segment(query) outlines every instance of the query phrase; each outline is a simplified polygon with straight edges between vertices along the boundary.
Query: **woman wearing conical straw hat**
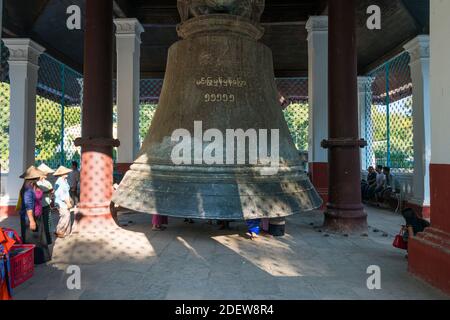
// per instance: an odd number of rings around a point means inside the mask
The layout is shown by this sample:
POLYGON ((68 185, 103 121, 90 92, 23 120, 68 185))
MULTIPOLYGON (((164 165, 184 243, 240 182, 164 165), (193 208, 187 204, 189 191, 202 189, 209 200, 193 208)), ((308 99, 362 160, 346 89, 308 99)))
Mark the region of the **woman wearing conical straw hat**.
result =
POLYGON ((56 229, 56 237, 63 238, 67 236, 71 233, 71 218, 70 209, 72 208, 72 204, 70 194, 70 188, 69 184, 67 180, 68 175, 72 170, 67 168, 63 166, 61 166, 52 174, 58 178, 55 184, 55 204, 58 209, 60 217, 56 229))
POLYGON ((56 172, 46 165, 47 164, 42 163, 42 164, 38 166, 38 169, 45 173, 45 176, 42 176, 40 180, 37 182, 37 186, 43 191, 42 208, 42 214, 44 222, 45 232, 47 239, 48 244, 52 244, 52 238, 50 230, 52 229, 51 222, 52 220, 50 219, 51 215, 51 196, 53 192, 53 187, 50 181, 47 180, 47 175, 55 173, 56 172))
POLYGON ((45 233, 44 223, 42 215, 42 207, 41 202, 43 193, 37 186, 37 181, 46 174, 44 173, 31 165, 21 177, 25 180, 20 193, 20 197, 22 200, 20 206, 20 215, 22 239, 24 243, 35 245, 34 256, 34 260, 35 264, 40 264, 49 261, 51 257, 45 233))

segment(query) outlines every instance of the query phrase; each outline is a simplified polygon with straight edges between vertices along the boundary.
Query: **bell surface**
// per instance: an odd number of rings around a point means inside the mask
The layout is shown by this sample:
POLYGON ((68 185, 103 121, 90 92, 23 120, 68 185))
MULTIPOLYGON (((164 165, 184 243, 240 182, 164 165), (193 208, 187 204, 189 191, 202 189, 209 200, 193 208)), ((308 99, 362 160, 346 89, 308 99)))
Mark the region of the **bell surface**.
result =
POLYGON ((170 47, 164 81, 159 103, 148 132, 136 160, 127 172, 113 196, 113 202, 119 206, 137 211, 174 217, 227 220, 283 217, 319 208, 322 204, 322 200, 303 170, 299 153, 293 142, 279 103, 273 68, 272 54, 270 49, 258 41, 263 36, 263 29, 259 24, 243 17, 227 14, 210 14, 187 19, 176 28, 182 39, 170 47), (239 147, 238 139, 228 140, 227 132, 238 129, 247 134, 244 164, 237 159, 243 152, 239 147), (190 141, 189 151, 180 153, 184 157, 191 158, 191 162, 174 163, 174 152, 182 140, 190 141), (268 154, 266 159, 278 157, 276 165, 259 159, 256 163, 250 161, 251 155, 268 154), (205 154, 213 155, 218 161, 212 164, 205 163, 205 154), (220 152, 219 148, 212 152, 209 143, 214 142, 225 151, 220 152), (178 129, 184 129, 176 140, 172 136, 178 129))

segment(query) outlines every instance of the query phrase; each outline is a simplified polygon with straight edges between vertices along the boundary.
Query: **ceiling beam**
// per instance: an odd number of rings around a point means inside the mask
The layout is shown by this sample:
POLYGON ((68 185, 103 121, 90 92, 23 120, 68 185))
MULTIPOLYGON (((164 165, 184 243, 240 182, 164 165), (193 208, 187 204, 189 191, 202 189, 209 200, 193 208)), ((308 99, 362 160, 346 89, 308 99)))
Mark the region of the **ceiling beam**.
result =
POLYGON ((404 46, 405 45, 412 39, 406 39, 408 40, 404 41, 396 46, 391 50, 371 63, 365 66, 359 66, 361 70, 358 70, 358 75, 365 75, 370 72, 374 70, 381 65, 387 61, 393 58, 401 53, 405 51, 404 46))
POLYGON ((41 15, 44 11, 50 1, 51 0, 45 0, 41 2, 37 12, 33 18, 32 17, 32 21, 28 27, 27 33, 29 33, 32 31, 35 24, 41 15))
POLYGON ((126 3, 125 1, 115 0, 113 2, 113 11, 116 16, 120 18, 125 18, 129 15, 125 12, 128 12, 126 3))

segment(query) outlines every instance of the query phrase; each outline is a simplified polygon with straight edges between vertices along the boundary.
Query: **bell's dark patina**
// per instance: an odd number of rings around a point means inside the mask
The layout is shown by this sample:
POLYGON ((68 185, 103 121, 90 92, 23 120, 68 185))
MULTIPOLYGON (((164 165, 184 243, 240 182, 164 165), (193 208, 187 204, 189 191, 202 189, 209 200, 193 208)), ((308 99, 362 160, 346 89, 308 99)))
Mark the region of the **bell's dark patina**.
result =
MULTIPOLYGON (((304 172, 298 152, 293 143, 279 103, 274 77, 272 55, 270 49, 257 41, 263 36, 263 28, 250 17, 260 16, 262 0, 204 1, 187 0, 178 2, 190 9, 192 4, 205 3, 213 12, 190 16, 181 5, 182 22, 176 30, 183 39, 170 47, 164 82, 159 104, 148 133, 136 160, 124 177, 113 197, 114 202, 123 207, 152 214, 156 213, 175 217, 234 220, 268 217, 282 217, 318 208, 323 202, 304 172), (266 172, 268 165, 259 160, 255 163, 250 161, 250 153, 258 153, 262 145, 253 146, 248 138, 245 163, 227 161, 227 145, 226 132, 231 129, 254 130, 263 138, 266 132, 268 155, 278 153, 279 162, 274 172, 266 172), (202 134, 211 129, 223 133, 224 139, 220 143, 225 151, 220 156, 222 161, 207 165, 203 159, 198 160, 198 131, 194 123, 201 124, 202 134), (189 152, 193 159, 189 164, 175 164, 173 158, 173 151, 179 142, 171 137, 176 129, 184 129, 192 138, 192 147, 189 152), (243 9, 250 8, 250 14, 231 14, 241 4, 243 9), (278 131, 279 139, 274 139, 274 129, 278 131), (227 12, 218 14, 217 10, 227 12)), ((204 134, 199 156, 207 150, 210 139, 206 139, 204 134)), ((233 160, 237 160, 238 142, 232 148, 233 160)))

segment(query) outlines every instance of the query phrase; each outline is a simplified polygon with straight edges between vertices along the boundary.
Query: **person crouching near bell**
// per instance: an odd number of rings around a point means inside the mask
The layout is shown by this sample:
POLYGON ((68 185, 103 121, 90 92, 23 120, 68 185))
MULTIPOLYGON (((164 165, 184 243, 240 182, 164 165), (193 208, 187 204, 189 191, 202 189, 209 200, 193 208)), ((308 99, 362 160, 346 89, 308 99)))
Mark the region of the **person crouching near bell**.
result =
POLYGON ((67 168, 63 166, 60 166, 53 175, 58 178, 55 184, 55 204, 59 212, 60 217, 57 226, 55 235, 59 238, 63 238, 67 236, 71 233, 71 218, 70 209, 73 207, 70 195, 70 188, 69 184, 67 180, 68 175, 72 170, 67 168))
POLYGON ((250 239, 254 240, 259 238, 260 230, 261 219, 251 219, 246 221, 247 228, 248 230, 246 234, 250 239))

